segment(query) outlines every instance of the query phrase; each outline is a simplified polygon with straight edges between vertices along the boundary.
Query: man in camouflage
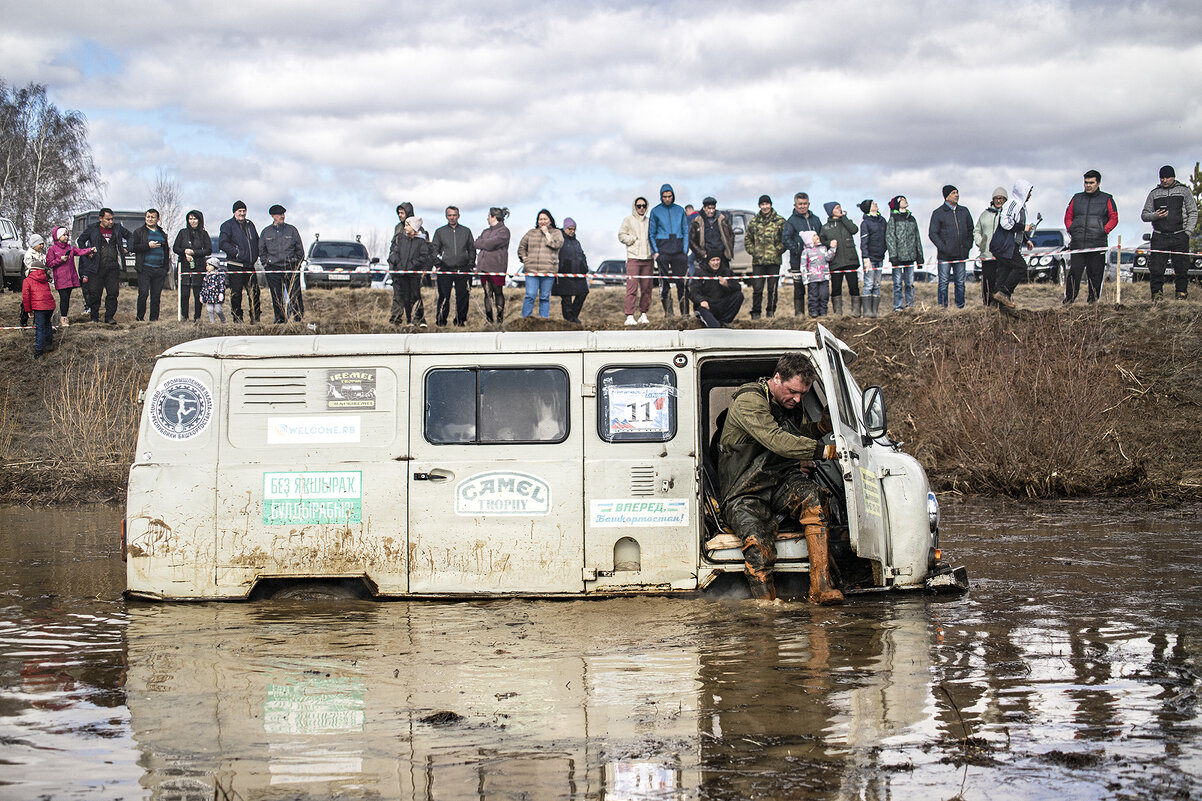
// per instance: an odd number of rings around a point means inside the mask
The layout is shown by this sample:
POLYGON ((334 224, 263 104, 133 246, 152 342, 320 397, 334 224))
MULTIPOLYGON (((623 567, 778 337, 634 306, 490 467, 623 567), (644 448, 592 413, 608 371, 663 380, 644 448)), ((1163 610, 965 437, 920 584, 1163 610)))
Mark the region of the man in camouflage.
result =
POLYGON ((783 239, 785 219, 774 210, 770 196, 762 195, 759 200, 759 213, 748 222, 745 234, 745 248, 752 261, 752 300, 751 319, 758 319, 761 315, 761 302, 768 318, 774 316, 777 306, 779 279, 782 255, 786 249, 783 239), (767 296, 764 302, 765 288, 767 296))
POLYGON ((718 472, 723 519, 744 542, 745 571, 753 597, 770 600, 776 597, 773 573, 776 557, 777 513, 783 513, 803 527, 810 559, 810 602, 826 605, 842 603, 842 593, 833 587, 829 569, 827 513, 822 491, 810 476, 815 460, 835 459, 835 445, 824 445, 822 440, 831 430, 831 421, 826 412, 819 422, 807 422, 801 401, 818 376, 805 354, 794 352, 781 356, 772 376, 744 385, 734 392, 719 442, 718 472))

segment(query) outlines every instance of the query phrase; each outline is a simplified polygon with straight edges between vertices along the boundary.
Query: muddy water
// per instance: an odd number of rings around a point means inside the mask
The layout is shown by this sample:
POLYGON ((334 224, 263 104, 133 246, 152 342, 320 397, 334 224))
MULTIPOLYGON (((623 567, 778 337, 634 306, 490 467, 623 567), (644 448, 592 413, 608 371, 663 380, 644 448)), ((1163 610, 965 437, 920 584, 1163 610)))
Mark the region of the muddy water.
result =
POLYGON ((969 567, 975 587, 963 598, 870 597, 830 611, 794 604, 765 609, 744 601, 661 599, 549 602, 158 605, 122 602, 123 575, 116 540, 119 510, 0 510, 0 798, 271 798, 536 799, 751 798, 989 799, 1197 798, 1202 792, 1202 733, 1200 729, 1202 510, 1124 509, 1115 521, 1112 503, 1028 505, 974 502, 945 510, 944 547, 969 567))

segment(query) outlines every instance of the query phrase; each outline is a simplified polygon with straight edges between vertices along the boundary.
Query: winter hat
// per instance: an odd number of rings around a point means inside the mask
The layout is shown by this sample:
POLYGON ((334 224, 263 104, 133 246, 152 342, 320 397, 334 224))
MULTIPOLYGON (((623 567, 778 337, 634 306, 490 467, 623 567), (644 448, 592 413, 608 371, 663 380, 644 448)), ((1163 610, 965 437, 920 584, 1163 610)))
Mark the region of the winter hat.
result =
POLYGON ((823 208, 826 212, 828 217, 833 216, 833 211, 835 207, 840 205, 838 202, 832 201, 824 204, 823 208))
POLYGON ((769 195, 764 194, 759 197, 758 204, 768 203, 770 205, 773 203, 769 195))
POLYGON ((247 206, 242 200, 238 200, 234 202, 232 208, 232 212, 235 212, 239 210, 246 210, 247 206))
POLYGON ((899 195, 894 197, 889 201, 888 205, 891 211, 899 211, 900 201, 906 196, 899 195))
POLYGON ((871 207, 872 203, 872 199, 865 199, 858 204, 858 208, 866 215, 869 214, 871 207))
POLYGON ((567 217, 563 220, 563 224, 562 226, 564 229, 569 228, 577 228, 576 223, 573 218, 567 217))
POLYGON ((1009 198, 1007 190, 1003 186, 999 186, 994 189, 992 193, 991 198, 1002 197, 1007 199, 1009 198))
POLYGON ((817 232, 813 231, 805 231, 801 232, 801 235, 804 240, 806 245, 813 247, 819 245, 819 236, 817 232))
POLYGON ((40 245, 44 244, 44 239, 39 235, 35 233, 30 235, 28 239, 28 248, 34 248, 40 245))
POLYGON ((210 265, 219 270, 223 268, 223 265, 220 259, 214 256, 208 258, 206 263, 210 265))
POLYGON ((63 226, 58 226, 53 229, 52 234, 52 238, 54 241, 58 240, 61 234, 68 233, 68 229, 63 226))
POLYGON ((415 233, 420 231, 422 227, 422 218, 413 216, 411 216, 406 218, 405 225, 413 229, 415 233))
POLYGON ((953 192, 958 191, 957 187, 950 185, 944 185, 942 191, 942 195, 945 199, 953 192))
POLYGON ((709 206, 716 206, 717 202, 715 198, 711 196, 708 196, 702 200, 702 207, 709 206))
POLYGON ((1169 178, 1175 178, 1175 169, 1170 165, 1161 166, 1159 173, 1159 177, 1162 179, 1169 178))
POLYGON ((286 213, 286 209, 282 205, 276 204, 270 207, 269 211, 269 215, 284 214, 286 213))

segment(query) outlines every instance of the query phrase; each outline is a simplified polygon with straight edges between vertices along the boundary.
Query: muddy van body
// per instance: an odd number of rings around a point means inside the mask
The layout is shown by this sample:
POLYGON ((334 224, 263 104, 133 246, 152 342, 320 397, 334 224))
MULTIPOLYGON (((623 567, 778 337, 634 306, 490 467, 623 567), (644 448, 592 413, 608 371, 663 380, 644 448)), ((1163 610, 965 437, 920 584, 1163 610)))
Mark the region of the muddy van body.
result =
MULTIPOLYGON (((840 460, 823 465, 816 477, 830 492, 832 548, 844 592, 963 586, 964 576, 943 564, 938 549, 938 512, 921 465, 884 436, 885 410, 880 388, 861 390, 847 368, 855 353, 820 326, 817 331, 698 331, 511 333, 209 338, 174 346, 159 358, 145 393, 135 461, 130 471, 123 545, 129 595, 159 599, 246 599, 297 586, 333 586, 376 597, 557 596, 693 593, 740 582, 743 559, 715 511, 711 444, 717 421, 737 386, 770 374, 781 352, 798 349, 809 356, 820 377, 803 402, 814 419, 829 405, 840 460)), ((804 538, 778 541, 777 575, 804 574, 809 569, 804 538)))

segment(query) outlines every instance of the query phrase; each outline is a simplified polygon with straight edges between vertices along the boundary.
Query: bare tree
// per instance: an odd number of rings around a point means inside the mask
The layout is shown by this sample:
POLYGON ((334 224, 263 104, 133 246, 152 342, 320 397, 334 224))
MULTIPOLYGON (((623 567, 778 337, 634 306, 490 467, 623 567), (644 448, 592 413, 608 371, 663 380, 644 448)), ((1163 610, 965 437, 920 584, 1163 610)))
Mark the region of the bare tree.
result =
POLYGON ((0 214, 11 218, 25 237, 34 232, 48 234, 51 226, 70 223, 70 215, 87 206, 96 204, 103 187, 91 154, 86 119, 77 111, 61 111, 47 98, 45 85, 31 84, 16 90, 0 80, 0 214))
POLYGON ((361 240, 364 245, 367 249, 370 257, 379 257, 381 261, 386 261, 391 243, 389 239, 385 237, 379 229, 372 228, 361 240))
POLYGON ((180 187, 178 183, 164 168, 160 167, 156 171, 155 181, 150 188, 150 206, 160 211, 160 225, 170 238, 183 226, 183 212, 180 187))

